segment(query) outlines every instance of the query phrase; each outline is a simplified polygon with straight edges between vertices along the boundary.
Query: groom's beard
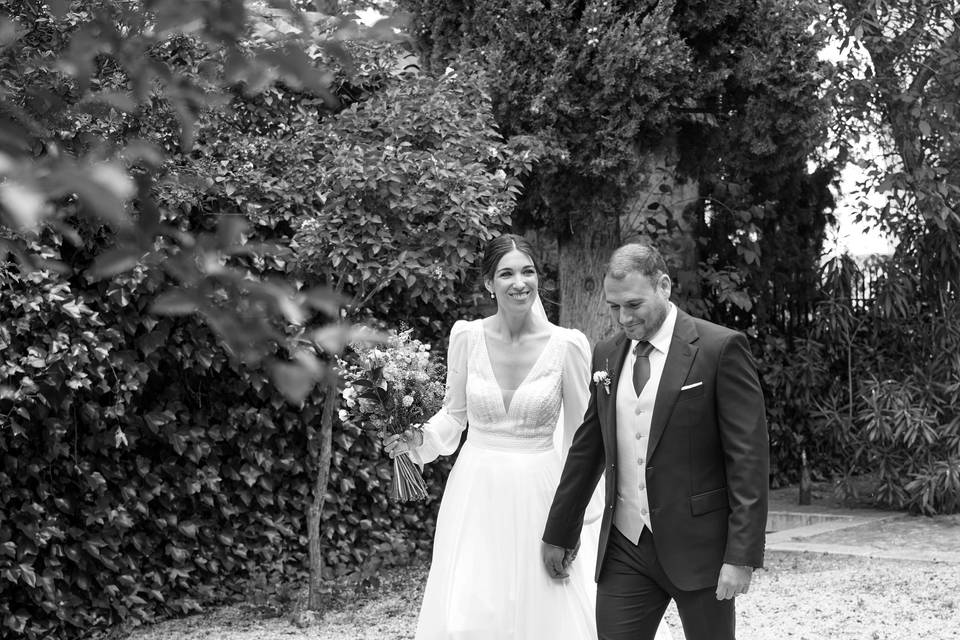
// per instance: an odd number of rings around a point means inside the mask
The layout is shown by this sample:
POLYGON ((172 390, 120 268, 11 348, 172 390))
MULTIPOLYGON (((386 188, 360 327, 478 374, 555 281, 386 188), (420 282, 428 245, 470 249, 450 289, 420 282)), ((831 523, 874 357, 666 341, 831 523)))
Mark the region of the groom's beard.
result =
POLYGON ((629 326, 621 326, 629 339, 642 341, 648 340, 654 336, 663 324, 668 313, 669 306, 665 301, 663 304, 649 320, 643 318, 641 321, 629 326))

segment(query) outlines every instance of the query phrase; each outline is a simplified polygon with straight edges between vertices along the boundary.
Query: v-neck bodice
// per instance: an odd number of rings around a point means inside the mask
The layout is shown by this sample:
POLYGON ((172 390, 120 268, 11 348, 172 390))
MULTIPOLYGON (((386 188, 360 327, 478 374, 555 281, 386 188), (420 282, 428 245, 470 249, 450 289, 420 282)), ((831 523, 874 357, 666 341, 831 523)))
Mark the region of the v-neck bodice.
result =
POLYGON ((501 395, 503 409, 505 414, 509 414, 509 409, 513 397, 526 380, 534 374, 539 364, 546 354, 551 345, 550 344, 556 336, 556 332, 550 334, 538 353, 526 374, 521 379, 517 387, 511 388, 504 388, 497 378, 496 372, 485 329, 481 326, 481 338, 483 354, 482 357, 489 366, 489 374, 501 395))
MULTIPOLYGON (((467 429, 467 444, 506 453, 533 453, 553 448, 563 457, 582 421, 589 399, 591 347, 585 336, 577 330, 552 326, 549 337, 535 361, 508 402, 504 402, 504 390, 498 383, 486 347, 483 319, 470 321, 458 320, 451 328, 447 354, 446 390, 443 407, 423 425, 424 442, 410 452, 411 458, 419 464, 426 464, 441 455, 450 455, 461 447, 463 431, 467 429)), ((514 375, 502 380, 512 386, 514 375)), ((524 367, 531 361, 524 358, 524 367)))
POLYGON ((507 402, 504 397, 504 391, 497 382, 487 346, 482 321, 470 322, 468 345, 466 396, 467 416, 469 426, 468 439, 484 446, 539 450, 553 447, 553 435, 560 414, 562 373, 566 341, 558 339, 559 328, 555 329, 527 374, 507 402))

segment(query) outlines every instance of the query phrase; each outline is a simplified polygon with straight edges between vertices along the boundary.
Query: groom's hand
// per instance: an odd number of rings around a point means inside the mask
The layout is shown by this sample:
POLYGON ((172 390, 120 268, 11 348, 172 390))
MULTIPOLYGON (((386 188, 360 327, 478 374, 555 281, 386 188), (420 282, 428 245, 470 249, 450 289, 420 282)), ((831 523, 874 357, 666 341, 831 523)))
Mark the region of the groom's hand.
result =
POLYGON ((563 568, 566 569, 573 563, 576 558, 579 551, 580 545, 580 541, 578 538, 576 546, 572 549, 565 549, 563 561, 563 568))
POLYGON ((549 576, 554 579, 566 579, 569 575, 567 568, 569 565, 565 562, 570 551, 561 547, 544 542, 542 542, 541 549, 541 553, 543 564, 549 576))
POLYGON ((731 599, 738 595, 747 593, 750 585, 753 569, 752 567, 727 564, 723 564, 721 568, 716 593, 717 600, 731 599))

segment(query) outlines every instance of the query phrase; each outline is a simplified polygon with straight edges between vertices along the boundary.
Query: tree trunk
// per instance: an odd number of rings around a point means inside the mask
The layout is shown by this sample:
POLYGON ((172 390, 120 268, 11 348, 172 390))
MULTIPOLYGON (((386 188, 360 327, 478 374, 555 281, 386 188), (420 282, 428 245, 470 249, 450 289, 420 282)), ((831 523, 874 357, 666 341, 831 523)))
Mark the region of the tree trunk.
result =
POLYGON ((675 139, 669 137, 656 149, 647 153, 641 178, 620 219, 620 231, 622 242, 646 242, 655 245, 667 262, 673 284, 673 300, 677 302, 700 298, 699 253, 697 247, 698 204, 700 199, 698 183, 691 179, 682 179, 677 176, 676 169, 679 157, 675 139))
POLYGON ((309 585, 308 608, 313 611, 318 611, 322 608, 321 599, 322 571, 323 567, 321 540, 320 535, 322 520, 322 510, 332 457, 332 432, 334 411, 338 403, 337 386, 337 377, 332 371, 328 373, 327 387, 324 398, 319 436, 319 443, 310 442, 311 455, 317 454, 317 471, 307 515, 309 566, 309 585), (315 450, 319 444, 319 451, 315 450))
POLYGON ((581 330, 593 345, 613 334, 614 327, 606 311, 603 289, 603 278, 607 261, 619 244, 619 226, 616 218, 595 213, 578 219, 578 230, 559 241, 559 286, 561 306, 560 325, 581 330))
POLYGON ((595 212, 588 216, 577 215, 577 230, 559 241, 560 325, 582 330, 593 344, 613 334, 615 327, 607 314, 602 284, 605 268, 611 253, 622 243, 639 241, 653 244, 664 256, 674 283, 674 299, 684 306, 683 301, 700 297, 699 257, 696 238, 699 195, 697 182, 678 179, 675 171, 678 159, 675 139, 669 139, 652 152, 647 151, 636 189, 617 217, 595 212))

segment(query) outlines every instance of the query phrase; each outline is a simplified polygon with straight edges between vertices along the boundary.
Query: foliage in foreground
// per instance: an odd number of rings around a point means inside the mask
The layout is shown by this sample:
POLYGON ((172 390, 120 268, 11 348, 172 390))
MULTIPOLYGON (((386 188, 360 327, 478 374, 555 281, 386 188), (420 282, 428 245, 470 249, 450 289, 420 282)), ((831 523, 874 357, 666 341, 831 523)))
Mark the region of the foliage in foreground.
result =
MULTIPOLYGON (((301 348, 318 357, 346 342, 346 331, 305 334, 303 320, 328 321, 335 308, 328 293, 307 304, 295 294, 304 283, 334 286, 356 267, 324 260, 322 243, 293 242, 293 234, 308 220, 327 237, 352 224, 363 242, 377 241, 377 227, 364 223, 376 215, 395 228, 398 240, 381 249, 383 259, 418 261, 408 273, 361 268, 362 280, 338 287, 346 297, 386 284, 378 305, 402 304, 409 274, 421 288, 409 302, 424 310, 410 317, 424 328, 471 297, 454 295, 453 285, 467 278, 479 243, 503 221, 512 203, 509 148, 490 126, 475 82, 417 80, 388 73, 395 51, 380 52, 352 85, 344 79, 337 88, 341 102, 362 102, 389 85, 387 101, 345 112, 341 125, 324 123, 335 116, 326 101, 292 81, 251 95, 241 85, 227 89, 228 111, 204 110, 190 124, 191 148, 172 129, 171 102, 149 100, 135 116, 110 106, 89 113, 71 92, 50 116, 60 119, 42 150, 65 147, 82 159, 126 144, 149 150, 150 166, 137 165, 139 223, 162 224, 169 238, 143 245, 115 220, 95 218, 84 198, 57 200, 53 224, 32 235, 3 234, 4 261, 0 270, 0 343, 5 359, 0 373, 0 451, 0 637, 75 636, 120 621, 182 613, 243 590, 252 576, 271 584, 303 571, 307 543, 305 517, 319 463, 314 453, 320 434, 319 409, 331 398, 311 383, 317 371, 287 366, 301 348), (394 139, 437 161, 437 183, 421 185, 423 164, 398 158, 390 180, 367 184, 367 165, 352 162, 310 172, 355 127, 388 145, 394 139), (447 227, 423 230, 403 204, 404 199, 431 198, 447 227), (335 219, 321 205, 329 199, 362 202, 351 217, 335 219), (468 128, 454 115, 478 113, 468 128), (312 259, 299 262, 296 250, 308 247, 312 259), (249 365, 277 358, 274 369, 249 365), (288 403, 291 388, 303 403, 288 403), (7 249, 21 259, 7 262, 7 249), (444 132, 457 131, 456 145, 444 132), (150 313, 161 306, 167 318, 150 313)), ((433 526, 434 499, 402 510, 387 502, 390 462, 381 459, 378 440, 351 424, 336 424, 332 439, 332 468, 323 500, 323 563, 331 573, 344 573, 404 561, 426 550, 433 526)), ((216 49, 194 39, 175 36, 151 51, 155 63, 200 83, 217 63, 216 49)), ((24 38, 49 57, 46 37, 59 29, 56 47, 64 47, 80 18, 72 13, 63 22, 45 15, 24 38)), ((4 82, 32 92, 56 79, 43 68, 25 84, 10 79, 25 70, 7 68, 4 82)), ((430 494, 435 499, 447 468, 439 463, 425 472, 430 494)), ((127 82, 129 78, 108 64, 92 73, 96 81, 127 82)), ((33 115, 31 97, 15 91, 9 99, 33 115)), ((358 317, 372 313, 361 295, 351 309, 358 317)), ((358 159, 373 140, 357 140, 358 159)))

